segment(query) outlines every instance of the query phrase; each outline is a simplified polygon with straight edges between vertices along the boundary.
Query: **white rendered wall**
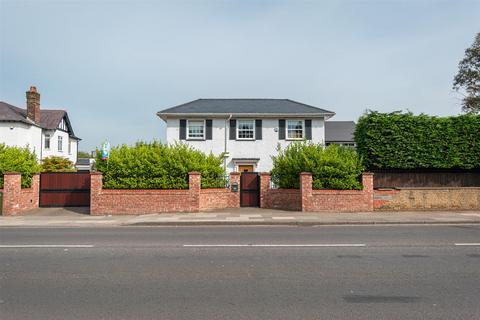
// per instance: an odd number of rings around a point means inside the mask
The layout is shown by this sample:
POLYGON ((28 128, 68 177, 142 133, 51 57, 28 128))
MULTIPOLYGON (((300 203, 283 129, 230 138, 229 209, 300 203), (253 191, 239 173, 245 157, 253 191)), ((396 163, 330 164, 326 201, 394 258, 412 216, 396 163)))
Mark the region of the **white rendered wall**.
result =
POLYGON ((38 127, 29 125, 23 123, 17 122, 0 122, 0 143, 3 143, 9 146, 28 147, 32 152, 36 153, 38 160, 40 160, 41 152, 41 133, 42 129, 38 127))
POLYGON ((62 157, 67 158, 75 164, 77 160, 78 141, 73 139, 71 141, 71 150, 70 154, 68 148, 69 138, 69 134, 61 130, 46 130, 42 133, 43 149, 42 154, 43 158, 51 156, 58 156, 62 157), (45 135, 50 133, 50 148, 48 149, 45 148, 45 135), (62 138, 62 147, 63 145, 62 151, 58 151, 58 138, 60 135, 62 138))
MULTIPOLYGON (((278 119, 262 119, 262 140, 251 140, 245 141, 229 139, 229 124, 227 120, 227 149, 229 156, 227 159, 227 172, 238 170, 232 160, 234 158, 260 158, 254 170, 258 172, 266 172, 272 170, 272 163, 271 156, 277 154, 277 144, 284 148, 293 141, 289 140, 278 140, 278 132, 275 131, 278 126, 278 119)), ((225 119, 213 119, 212 124, 212 140, 182 140, 182 141, 203 152, 208 153, 213 152, 216 156, 225 151, 225 119)), ((167 143, 171 144, 179 141, 179 119, 167 119, 167 131, 166 135, 167 143)), ((317 143, 324 143, 324 118, 312 119, 312 142, 317 143)))

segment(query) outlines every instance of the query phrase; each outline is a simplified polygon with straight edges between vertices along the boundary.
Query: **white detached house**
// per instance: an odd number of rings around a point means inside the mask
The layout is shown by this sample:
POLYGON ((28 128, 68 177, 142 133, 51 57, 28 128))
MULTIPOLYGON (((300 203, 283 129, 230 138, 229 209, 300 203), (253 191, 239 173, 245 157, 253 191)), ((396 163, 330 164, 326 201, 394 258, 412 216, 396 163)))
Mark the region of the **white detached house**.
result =
POLYGON ((225 153, 225 167, 227 172, 237 171, 241 172, 248 171, 264 172, 272 169, 272 155, 277 155, 277 144, 284 148, 293 141, 310 140, 315 143, 325 143, 325 120, 331 117, 336 113, 319 108, 287 99, 199 99, 161 111, 156 114, 167 123, 166 134, 167 143, 184 142, 201 151, 217 155, 225 153))
POLYGON ((36 153, 38 160, 42 160, 47 157, 52 156, 59 156, 67 158, 76 164, 79 138, 75 136, 66 110, 40 110, 40 95, 37 91, 36 87, 32 87, 26 93, 27 103, 26 110, 0 101, 0 142, 10 146, 27 147, 32 151, 36 153))

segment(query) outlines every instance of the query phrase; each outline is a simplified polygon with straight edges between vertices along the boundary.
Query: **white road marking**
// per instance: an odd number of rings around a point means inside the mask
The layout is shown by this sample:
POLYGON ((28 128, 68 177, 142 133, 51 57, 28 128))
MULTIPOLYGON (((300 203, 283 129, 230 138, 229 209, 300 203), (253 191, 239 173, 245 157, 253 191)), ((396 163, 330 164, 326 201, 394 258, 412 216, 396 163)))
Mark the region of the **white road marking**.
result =
POLYGON ((183 247, 365 247, 365 244, 184 244, 183 247))
POLYGON ((95 245, 76 244, 72 245, 64 244, 48 244, 36 245, 24 244, 21 244, 17 245, 0 245, 0 248, 93 248, 94 246, 95 245))
POLYGON ((455 243, 455 246, 480 246, 480 243, 455 243))

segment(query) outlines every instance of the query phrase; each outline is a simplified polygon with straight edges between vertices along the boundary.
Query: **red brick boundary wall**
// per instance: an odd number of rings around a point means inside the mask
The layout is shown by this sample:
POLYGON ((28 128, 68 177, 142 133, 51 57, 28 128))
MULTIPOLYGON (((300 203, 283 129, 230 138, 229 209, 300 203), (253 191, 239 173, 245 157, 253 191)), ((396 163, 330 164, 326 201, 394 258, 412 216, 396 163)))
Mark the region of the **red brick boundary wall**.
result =
POLYGON ((270 189, 270 177, 268 173, 261 173, 261 184, 260 207, 265 208, 312 212, 330 211, 341 212, 366 212, 373 211, 373 173, 363 173, 362 178, 363 190, 312 190, 312 173, 300 173, 300 189, 270 189))
POLYGON ((270 189, 270 174, 265 172, 260 174, 260 207, 262 208, 279 209, 283 210, 300 211, 302 210, 302 201, 301 193, 300 189, 270 189))
POLYGON ((3 204, 2 202, 3 209, 1 214, 5 216, 10 215, 16 215, 39 207, 39 174, 32 176, 32 186, 29 188, 21 188, 21 173, 6 173, 4 176, 4 188, 0 190, 3 194, 3 204))
MULTIPOLYGON (((210 188, 206 189, 200 189, 200 203, 199 210, 202 211, 216 209, 232 208, 236 208, 240 207, 240 191, 236 192, 232 192, 231 189, 225 188, 210 188)), ((230 185, 237 184, 240 188, 240 173, 236 172, 232 172, 230 175, 230 185)))
MULTIPOLYGON (((91 215, 118 214, 141 214, 175 212, 196 212, 205 210, 240 207, 239 192, 233 192, 229 189, 223 188, 201 189, 201 177, 199 172, 189 172, 189 189, 173 190, 140 190, 102 189, 102 173, 92 173, 91 178, 91 188, 90 211, 91 215)), ((232 173, 230 176, 230 183, 239 183, 239 173, 232 173)))

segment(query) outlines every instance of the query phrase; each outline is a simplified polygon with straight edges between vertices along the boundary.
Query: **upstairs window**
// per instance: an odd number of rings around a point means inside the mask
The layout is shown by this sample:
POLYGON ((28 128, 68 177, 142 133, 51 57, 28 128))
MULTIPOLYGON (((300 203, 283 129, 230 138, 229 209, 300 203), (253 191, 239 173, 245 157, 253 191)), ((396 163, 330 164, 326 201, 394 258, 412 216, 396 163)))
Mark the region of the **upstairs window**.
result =
POLYGON ((240 140, 253 140, 255 137, 255 120, 237 120, 237 139, 240 140))
POLYGON ((205 122, 202 120, 188 120, 188 125, 187 123, 188 131, 187 129, 188 136, 187 134, 187 139, 197 140, 201 140, 205 138, 205 122))
POLYGON ((44 149, 49 150, 50 148, 50 138, 51 140, 50 134, 45 134, 44 141, 44 149))
POLYGON ((304 124, 303 120, 287 120, 287 139, 294 140, 299 140, 304 138, 304 124))
POLYGON ((63 138, 62 136, 58 136, 58 151, 61 152, 63 151, 63 138))

